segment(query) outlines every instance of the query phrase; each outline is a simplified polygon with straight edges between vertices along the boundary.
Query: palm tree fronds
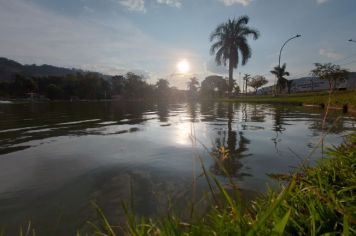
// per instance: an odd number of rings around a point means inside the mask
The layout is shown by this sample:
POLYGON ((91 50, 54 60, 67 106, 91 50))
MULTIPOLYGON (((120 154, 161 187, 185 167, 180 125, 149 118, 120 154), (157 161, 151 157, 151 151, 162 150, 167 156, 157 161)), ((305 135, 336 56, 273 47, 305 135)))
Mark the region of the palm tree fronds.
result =
POLYGON ((241 64, 245 65, 251 57, 252 51, 250 47, 247 42, 247 37, 251 35, 255 41, 258 38, 260 34, 258 30, 248 27, 249 17, 247 16, 242 16, 237 19, 230 19, 226 22, 217 26, 210 36, 210 40, 211 42, 215 41, 210 50, 210 54, 215 54, 215 60, 218 65, 224 64, 225 66, 227 61, 229 61, 229 97, 232 93, 233 81, 233 69, 238 67, 241 54, 241 64))
POLYGON ((249 17, 246 15, 240 17, 236 20, 235 20, 237 25, 244 25, 248 24, 249 20, 249 17))

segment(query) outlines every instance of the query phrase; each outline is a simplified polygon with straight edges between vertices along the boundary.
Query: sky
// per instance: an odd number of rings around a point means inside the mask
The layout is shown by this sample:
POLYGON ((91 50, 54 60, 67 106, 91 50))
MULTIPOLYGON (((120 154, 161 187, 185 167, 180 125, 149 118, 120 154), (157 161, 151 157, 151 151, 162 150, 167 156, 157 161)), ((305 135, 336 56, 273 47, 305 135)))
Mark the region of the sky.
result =
POLYGON ((263 75, 272 83, 274 76, 268 72, 278 64, 278 54, 283 43, 289 38, 297 34, 303 36, 288 42, 282 53, 282 63, 287 63, 287 70, 291 73, 290 79, 308 76, 315 62, 331 62, 356 72, 356 43, 347 41, 351 38, 356 39, 356 0, 350 0, 60 0, 0 0, 0 57, 6 57, 24 64, 48 64, 100 72, 111 75, 123 74, 129 71, 144 75, 148 82, 154 83, 160 78, 167 79, 173 87, 185 88, 187 79, 194 76, 202 80, 207 76, 214 74, 227 76, 227 67, 217 66, 209 52, 211 44, 209 37, 215 27, 231 18, 247 15, 250 19, 248 26, 259 30, 261 35, 258 40, 248 39, 252 50, 252 56, 245 67, 240 65, 234 72, 234 78, 240 82, 243 74, 263 75), (179 72, 176 65, 184 59, 190 63, 190 70, 187 74, 179 72))

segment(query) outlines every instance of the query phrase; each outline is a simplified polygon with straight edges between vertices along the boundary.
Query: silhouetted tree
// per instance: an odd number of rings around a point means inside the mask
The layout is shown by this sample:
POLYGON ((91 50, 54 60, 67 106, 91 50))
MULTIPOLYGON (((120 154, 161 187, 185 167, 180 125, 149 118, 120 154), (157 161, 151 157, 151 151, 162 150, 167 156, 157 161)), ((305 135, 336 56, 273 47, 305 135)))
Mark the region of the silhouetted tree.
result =
MULTIPOLYGON (((287 84, 288 94, 290 94, 291 93, 291 89, 293 84, 293 80, 287 80, 287 84)), ((312 89, 313 91, 313 88, 312 89)))
POLYGON ((125 83, 126 78, 125 77, 121 75, 116 75, 118 76, 113 76, 111 80, 112 88, 112 93, 115 95, 122 95, 123 91, 124 91, 125 83))
POLYGON ((8 85, 10 95, 14 97, 26 97, 26 94, 32 92, 36 89, 36 86, 32 79, 25 78, 25 77, 19 74, 17 74, 14 81, 8 85))
POLYGON ((49 99, 53 100, 56 99, 61 99, 63 95, 63 90, 54 84, 50 84, 47 88, 46 91, 46 95, 49 99))
POLYGON ((254 40, 258 39, 259 35, 258 31, 247 26, 249 20, 249 16, 243 16, 238 19, 229 20, 225 23, 219 25, 213 32, 210 37, 210 42, 216 41, 211 47, 210 52, 213 56, 215 53, 215 60, 218 65, 224 64, 225 66, 227 61, 229 61, 229 84, 228 95, 231 96, 233 88, 233 70, 237 68, 240 61, 242 65, 246 64, 251 56, 251 49, 247 41, 248 36, 252 35, 254 40))
POLYGON ((286 71, 286 64, 284 63, 281 67, 277 66, 271 71, 269 71, 277 77, 277 89, 280 94, 282 90, 283 89, 286 87, 287 79, 283 76, 289 76, 290 74, 290 73, 286 71))
POLYGON ((228 84, 227 80, 220 76, 218 76, 212 75, 214 76, 209 76, 204 79, 201 84, 201 94, 203 97, 207 97, 224 96, 228 89, 228 84))
POLYGON ((187 83, 188 92, 188 96, 191 98, 196 98, 197 96, 198 91, 199 83, 198 79, 194 77, 192 77, 192 79, 191 77, 187 83))
POLYGON ((348 78, 348 74, 349 72, 345 69, 343 69, 338 65, 333 64, 329 63, 322 64, 318 63, 315 63, 315 67, 311 72, 312 75, 318 77, 322 80, 327 80, 329 84, 329 89, 331 92, 335 89, 338 82, 342 82, 348 78))
POLYGON ((156 84, 158 98, 161 99, 167 99, 169 95, 170 92, 169 83, 167 80, 163 79, 159 79, 156 84))
POLYGON ((255 93, 257 93, 258 88, 259 88, 267 84, 268 83, 267 79, 264 76, 258 75, 254 77, 248 82, 248 84, 249 86, 255 89, 255 93))

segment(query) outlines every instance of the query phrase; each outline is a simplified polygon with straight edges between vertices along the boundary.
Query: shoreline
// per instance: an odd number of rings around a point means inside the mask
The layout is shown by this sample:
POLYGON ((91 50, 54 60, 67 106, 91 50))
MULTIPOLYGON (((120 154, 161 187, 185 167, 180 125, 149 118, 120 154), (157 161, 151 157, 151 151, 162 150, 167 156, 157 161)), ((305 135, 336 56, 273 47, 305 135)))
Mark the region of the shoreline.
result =
MULTIPOLYGON (((233 98, 224 98, 218 99, 218 101, 231 102, 237 102, 258 103, 281 104, 281 105, 288 104, 293 104, 295 105, 309 107, 325 109, 328 103, 329 95, 327 92, 314 92, 312 93, 305 93, 285 95, 281 95, 276 97, 271 95, 256 95, 244 96, 233 98)), ((341 111, 349 114, 356 115, 356 91, 337 91, 332 94, 329 109, 332 110, 341 111)))

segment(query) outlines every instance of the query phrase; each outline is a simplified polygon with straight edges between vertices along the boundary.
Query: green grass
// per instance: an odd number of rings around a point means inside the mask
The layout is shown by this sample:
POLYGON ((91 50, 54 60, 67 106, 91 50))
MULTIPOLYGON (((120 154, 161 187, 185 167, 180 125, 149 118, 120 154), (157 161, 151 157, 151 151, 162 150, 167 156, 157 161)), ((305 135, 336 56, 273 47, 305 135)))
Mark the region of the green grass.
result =
MULTIPOLYGON (((299 104, 303 103, 310 104, 327 104, 328 100, 328 92, 314 92, 312 93, 299 93, 287 95, 286 94, 280 95, 276 97, 271 95, 247 96, 242 96, 234 98, 228 99, 222 99, 223 101, 240 102, 266 103, 292 103, 299 104)), ((350 105, 356 108, 356 91, 337 91, 332 94, 331 101, 331 105, 342 106, 346 105, 350 105)))
POLYGON ((356 235, 356 132, 343 144, 337 148, 329 150, 328 157, 320 160, 315 167, 307 167, 303 165, 298 172, 273 176, 282 180, 280 192, 270 190, 264 195, 254 201, 243 211, 239 200, 230 193, 226 189, 212 174, 205 172, 207 180, 214 190, 212 194, 219 192, 219 202, 211 201, 211 210, 205 215, 196 214, 191 218, 187 219, 171 214, 159 219, 139 219, 125 207, 128 220, 126 230, 116 233, 111 227, 103 212, 98 208, 98 215, 101 223, 93 226, 94 235, 191 235, 356 235))

